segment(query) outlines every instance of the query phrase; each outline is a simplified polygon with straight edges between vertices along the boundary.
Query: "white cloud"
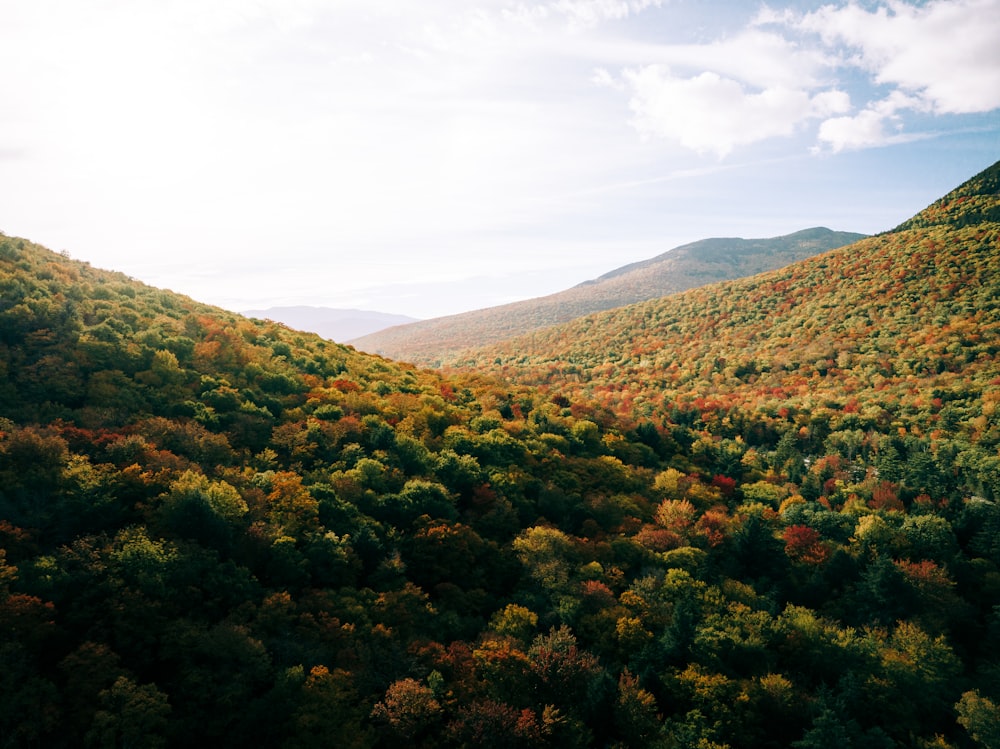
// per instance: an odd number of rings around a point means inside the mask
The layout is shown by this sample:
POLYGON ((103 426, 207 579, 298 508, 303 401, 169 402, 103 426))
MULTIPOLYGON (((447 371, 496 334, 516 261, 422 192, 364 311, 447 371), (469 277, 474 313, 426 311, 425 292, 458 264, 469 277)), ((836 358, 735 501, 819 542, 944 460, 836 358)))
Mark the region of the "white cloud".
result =
POLYGON ((824 91, 812 96, 805 90, 776 86, 757 91, 749 91, 737 81, 708 71, 689 78, 677 76, 663 66, 651 65, 638 70, 625 70, 624 77, 632 91, 630 106, 635 115, 633 122, 640 134, 671 139, 699 153, 713 153, 722 158, 736 147, 775 137, 792 135, 803 122, 846 110, 850 103, 847 95, 839 91, 824 91))
POLYGON ((850 96, 835 85, 828 72, 836 61, 824 50, 802 45, 779 34, 752 26, 731 37, 703 44, 662 45, 648 50, 658 62, 624 69, 619 80, 602 67, 592 80, 600 85, 627 89, 630 96, 629 106, 634 115, 631 123, 644 136, 668 139, 699 153, 724 157, 737 148, 775 137, 788 137, 801 130, 805 123, 850 110, 850 96))
MULTIPOLYGON (((906 112, 929 112, 937 115, 988 112, 1000 107, 1000 0, 937 0, 921 5, 894 0, 870 9, 852 1, 845 4, 828 4, 813 12, 801 14, 788 9, 762 8, 742 32, 707 44, 659 46, 648 63, 624 69, 621 78, 629 92, 634 127, 645 137, 663 137, 697 152, 725 156, 735 149, 774 137, 788 137, 817 122, 816 140, 833 151, 883 145, 921 137, 906 131, 906 112), (871 86, 883 88, 873 100, 860 95, 871 86), (851 98, 843 89, 851 86, 859 108, 853 112, 851 98), (859 69, 869 80, 857 81, 859 69)), ((614 87, 616 77, 600 71, 593 82, 614 87)))
POLYGON ((870 11, 854 2, 840 7, 829 5, 806 15, 794 25, 801 29, 818 33, 828 45, 847 44, 855 54, 844 61, 870 72, 877 83, 895 86, 918 96, 939 114, 985 112, 1000 107, 1000 3, 996 0, 938 0, 921 5, 912 5, 896 0, 870 11))
POLYGON ((832 118, 825 120, 820 126, 818 133, 818 139, 822 142, 829 145, 834 152, 845 150, 884 144, 888 138, 885 132, 885 118, 869 108, 856 115, 832 118))
POLYGON ((849 111, 851 107, 850 96, 844 91, 834 89, 821 92, 813 96, 811 100, 812 107, 811 114, 814 116, 824 116, 841 113, 849 111))
POLYGON ((606 68, 599 67, 594 70, 591 82, 600 87, 606 87, 621 91, 625 91, 625 85, 621 80, 613 76, 606 68))
POLYGON ((527 5, 520 2, 514 5, 504 4, 500 12, 503 17, 513 19, 528 26, 537 28, 539 24, 551 19, 564 19, 569 25, 571 29, 578 30, 590 29, 606 21, 619 21, 638 14, 650 8, 663 6, 664 0, 552 0, 552 1, 527 5))
POLYGON ((830 118, 821 123, 817 136, 818 140, 829 147, 834 152, 880 146, 912 140, 925 136, 918 134, 908 134, 904 132, 900 112, 907 109, 922 110, 928 109, 927 104, 921 100, 897 90, 881 101, 873 102, 856 115, 830 118))
POLYGON ((828 54, 814 47, 800 45, 775 33, 754 28, 749 28, 733 36, 704 44, 682 44, 666 46, 659 50, 657 62, 694 72, 714 72, 762 89, 774 87, 811 88, 822 84, 832 60, 828 54))
POLYGON ((590 27, 607 20, 620 20, 641 12, 652 7, 658 7, 663 4, 663 0, 557 0, 548 6, 552 11, 566 16, 570 23, 579 26, 590 27))

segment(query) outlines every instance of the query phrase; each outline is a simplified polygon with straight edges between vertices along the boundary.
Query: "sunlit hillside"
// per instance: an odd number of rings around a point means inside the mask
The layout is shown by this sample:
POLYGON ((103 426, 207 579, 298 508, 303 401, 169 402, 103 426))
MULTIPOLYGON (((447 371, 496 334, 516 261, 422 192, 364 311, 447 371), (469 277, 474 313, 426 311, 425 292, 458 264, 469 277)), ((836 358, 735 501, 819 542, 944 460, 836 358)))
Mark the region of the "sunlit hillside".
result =
POLYGON ((358 349, 433 367, 452 358, 459 352, 470 347, 491 344, 593 313, 664 296, 717 281, 738 278, 781 267, 862 238, 861 234, 814 228, 779 237, 764 239, 719 238, 702 240, 675 248, 654 258, 618 268, 598 278, 552 295, 485 309, 393 327, 350 341, 358 349))
POLYGON ((753 414, 780 431, 789 423, 805 427, 819 417, 834 426, 844 421, 866 430, 918 422, 917 431, 950 435, 960 429, 968 438, 994 440, 993 411, 1000 345, 1000 247, 997 216, 1000 167, 991 167, 895 230, 770 273, 587 317, 467 356, 463 364, 492 371, 512 381, 549 386, 562 397, 602 404, 624 415, 666 421, 682 410, 704 423, 730 424, 737 414, 753 414))

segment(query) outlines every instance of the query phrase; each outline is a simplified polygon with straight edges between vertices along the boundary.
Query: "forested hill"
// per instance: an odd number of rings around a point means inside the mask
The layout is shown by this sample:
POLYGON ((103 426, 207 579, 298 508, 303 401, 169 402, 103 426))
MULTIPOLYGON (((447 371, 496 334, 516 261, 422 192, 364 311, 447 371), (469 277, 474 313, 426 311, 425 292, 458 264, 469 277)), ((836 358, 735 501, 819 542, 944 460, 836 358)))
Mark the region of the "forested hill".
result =
MULTIPOLYGON (((537 735, 540 745, 564 745, 626 730, 590 713, 595 704, 613 705, 622 666, 578 649, 545 582, 552 562, 567 573, 564 604, 573 609, 579 583, 603 579, 595 540, 575 535, 597 507, 625 493, 643 515, 652 516, 655 474, 665 460, 610 419, 592 412, 573 414, 522 389, 415 370, 267 322, 253 321, 73 260, 19 238, 0 237, 0 730, 0 746, 276 746, 477 745, 482 721, 497 721, 496 736, 537 735), (530 694, 474 655, 481 648, 492 657, 535 663, 543 682, 530 694), (560 664, 579 671, 584 691, 565 692, 560 664)), ((625 693, 644 699, 647 693, 628 680, 625 693)))
POLYGON ((425 365, 436 365, 468 347, 491 344, 592 313, 664 296, 714 282, 742 277, 777 268, 860 239, 865 235, 813 227, 786 236, 764 239, 718 238, 702 240, 678 247, 651 259, 621 267, 593 280, 555 294, 500 306, 390 328, 349 341, 359 349, 425 365))
POLYGON ((660 418, 680 405, 698 404, 701 412, 724 415, 734 407, 764 414, 841 414, 846 407, 863 414, 862 423, 882 425, 922 409, 931 430, 943 412, 946 421, 982 412, 1000 373, 997 357, 1000 322, 999 165, 978 175, 895 230, 757 277, 700 288, 670 297, 591 316, 478 351, 463 360, 466 366, 489 369, 515 382, 551 383, 567 397, 596 401, 622 413, 660 418))
POLYGON ((0 239, 0 747, 420 747, 800 749, 819 747, 991 748, 1000 732, 1000 419, 997 260, 1000 226, 992 221, 996 168, 936 209, 939 217, 762 278, 707 289, 593 318, 592 325, 629 324, 628 334, 601 348, 548 341, 558 356, 508 355, 509 374, 548 380, 544 389, 470 373, 434 373, 370 356, 276 324, 245 319, 55 254, 22 239, 0 239))

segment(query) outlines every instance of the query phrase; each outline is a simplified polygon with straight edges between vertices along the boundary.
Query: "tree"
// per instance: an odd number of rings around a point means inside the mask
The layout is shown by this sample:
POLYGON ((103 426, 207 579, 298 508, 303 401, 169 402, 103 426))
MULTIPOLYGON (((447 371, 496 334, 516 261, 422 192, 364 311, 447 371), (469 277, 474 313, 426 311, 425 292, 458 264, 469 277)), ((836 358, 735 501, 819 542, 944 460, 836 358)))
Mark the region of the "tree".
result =
POLYGON ((981 696, 977 689, 963 693, 955 708, 959 715, 958 721, 976 742, 985 749, 1000 749, 1000 708, 992 700, 981 696))
POLYGON ((618 679, 618 692, 614 711, 616 728, 628 746, 636 748, 653 746, 661 725, 655 698, 650 692, 642 688, 638 679, 625 668, 618 679))
POLYGON ((87 745, 99 749, 156 749, 167 746, 166 730, 171 709, 167 696, 153 684, 139 685, 127 676, 120 676, 109 689, 103 690, 100 694, 101 709, 96 713, 91 727, 86 736, 87 745))
POLYGON ((490 629, 500 635, 513 638, 523 643, 527 642, 534 635, 538 622, 538 616, 531 610, 516 604, 508 604, 505 608, 495 613, 490 620, 490 629))
POLYGON ((248 511, 247 503, 235 488, 224 481, 212 481, 202 474, 188 470, 173 482, 158 511, 163 524, 168 531, 182 537, 192 539, 208 547, 222 549, 228 548, 232 536, 232 528, 248 511))
POLYGON ((311 749, 315 747, 329 747, 333 749, 367 749, 373 745, 374 733, 365 723, 366 712, 358 698, 351 674, 342 669, 331 670, 321 664, 313 667, 303 684, 301 666, 293 670, 302 686, 291 722, 291 736, 285 743, 286 749, 311 749))
POLYGON ((873 630, 869 636, 877 641, 880 647, 881 679, 874 680, 868 698, 880 706, 879 713, 880 725, 898 740, 917 733, 944 730, 950 721, 945 719, 953 702, 961 666, 959 661, 943 636, 931 637, 914 623, 899 622, 886 640, 873 630))
POLYGON ((518 709, 508 704, 492 700, 478 700, 459 708, 456 719, 448 724, 445 735, 449 745, 469 749, 518 749, 545 746, 549 727, 544 721, 540 722, 536 713, 528 708, 518 709))
POLYGON ((828 707, 824 707, 815 718, 811 727, 800 740, 792 744, 793 749, 844 749, 852 745, 850 734, 835 712, 828 707))
POLYGON ((420 740, 435 730, 442 715, 442 707, 431 687, 412 678, 405 678, 393 682, 387 689, 383 700, 377 703, 372 711, 372 718, 381 723, 397 738, 405 740, 411 745, 418 745, 420 740))
POLYGON ((64 720, 59 705, 59 693, 56 687, 43 673, 39 663, 22 644, 0 638, 0 739, 6 746, 45 746, 57 736, 64 720))
POLYGON ((100 694, 111 687, 119 676, 123 676, 119 657, 105 644, 88 641, 83 643, 60 662, 59 667, 65 679, 65 689, 67 728, 76 731, 75 736, 84 735, 89 727, 94 714, 100 707, 100 694))
POLYGON ((571 594, 571 565, 575 566, 575 555, 572 541, 569 536, 557 529, 543 526, 536 526, 526 530, 512 542, 513 549, 524 567, 528 576, 550 601, 552 608, 570 613, 575 605, 575 599, 571 594))
POLYGON ((171 621, 161 638, 162 661, 175 675, 170 685, 174 715, 171 722, 178 731, 190 735, 196 733, 206 742, 225 743, 250 742, 255 734, 254 728, 266 718, 250 711, 242 717, 234 710, 238 706, 249 708, 263 691, 270 678, 270 658, 262 642, 253 636, 246 627, 224 621, 209 628, 185 619, 171 621))
POLYGON ((69 452, 65 440, 32 428, 25 428, 7 433, 0 431, 0 516, 22 527, 46 530, 56 521, 59 509, 64 470, 69 460, 69 452))
POLYGON ((589 717, 593 709, 605 698, 609 685, 605 683, 607 674, 594 655, 578 647, 576 638, 567 626, 563 625, 558 628, 552 628, 548 634, 537 636, 528 652, 529 667, 534 689, 534 704, 541 706, 551 704, 579 717, 589 717))
POLYGON ((785 545, 785 553, 794 561, 812 565, 822 564, 827 558, 830 550, 823 544, 819 532, 812 528, 804 525, 793 525, 786 528, 782 535, 785 545))

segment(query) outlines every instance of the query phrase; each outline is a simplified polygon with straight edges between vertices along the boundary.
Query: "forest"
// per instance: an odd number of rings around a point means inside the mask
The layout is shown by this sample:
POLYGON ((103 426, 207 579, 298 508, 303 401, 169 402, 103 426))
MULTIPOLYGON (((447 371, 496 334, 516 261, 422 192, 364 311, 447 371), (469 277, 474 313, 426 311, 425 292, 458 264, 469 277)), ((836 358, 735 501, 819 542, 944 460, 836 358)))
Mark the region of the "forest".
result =
POLYGON ((613 310, 463 356, 447 371, 431 371, 369 355, 265 320, 248 319, 0 234, 0 747, 358 747, 967 748, 1000 746, 1000 167, 997 163, 895 230, 769 273, 613 310))

